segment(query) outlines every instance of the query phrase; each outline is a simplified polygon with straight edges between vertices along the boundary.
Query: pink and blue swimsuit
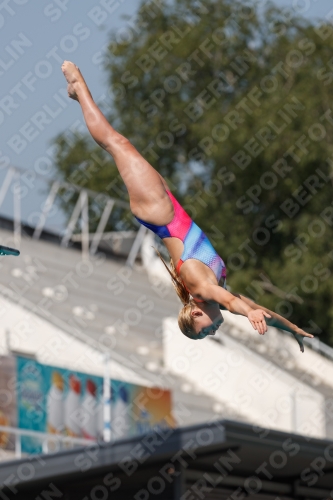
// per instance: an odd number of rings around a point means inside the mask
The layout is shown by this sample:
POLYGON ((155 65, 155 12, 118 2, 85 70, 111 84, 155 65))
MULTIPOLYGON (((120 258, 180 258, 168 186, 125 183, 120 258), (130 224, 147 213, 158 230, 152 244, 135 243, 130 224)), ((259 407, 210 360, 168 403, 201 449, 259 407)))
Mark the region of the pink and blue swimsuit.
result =
POLYGON ((180 239, 184 245, 184 249, 180 259, 177 264, 176 270, 179 275, 181 265, 188 259, 196 259, 208 266, 214 273, 218 282, 223 276, 225 285, 226 271, 226 267, 223 260, 217 253, 207 237, 204 233, 192 220, 172 194, 168 189, 167 193, 174 207, 174 216, 171 222, 164 226, 160 226, 148 223, 142 220, 137 218, 140 223, 151 230, 161 238, 174 237, 180 239))

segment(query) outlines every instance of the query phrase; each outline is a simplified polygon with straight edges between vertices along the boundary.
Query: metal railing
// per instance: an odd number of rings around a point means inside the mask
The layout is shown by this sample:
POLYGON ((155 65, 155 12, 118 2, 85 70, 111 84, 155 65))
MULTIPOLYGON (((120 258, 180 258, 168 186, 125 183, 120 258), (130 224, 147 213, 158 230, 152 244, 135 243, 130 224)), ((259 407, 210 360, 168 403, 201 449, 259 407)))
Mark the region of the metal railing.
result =
MULTIPOLYGON (((15 458, 22 458, 21 437, 27 437, 34 438, 40 442, 43 454, 52 453, 64 449, 69 449, 80 446, 90 446, 98 440, 88 439, 76 438, 59 434, 52 434, 36 431, 16 428, 8 426, 0 426, 0 433, 4 433, 15 436, 14 449, 15 458)), ((1 448, 6 452, 6 448, 1 448)))
POLYGON ((303 339, 304 344, 308 347, 317 352, 323 356, 333 361, 333 348, 324 343, 320 341, 318 337, 316 337, 310 340, 306 338, 303 339))
MULTIPOLYGON (((13 232, 15 246, 20 247, 22 231, 22 187, 27 187, 27 177, 32 185, 31 176, 48 184, 49 189, 41 204, 41 210, 33 215, 37 218, 33 233, 33 238, 38 240, 46 226, 48 218, 57 201, 57 196, 64 192, 70 194, 77 193, 78 197, 64 229, 60 245, 67 247, 71 241, 80 241, 83 259, 87 259, 96 253, 100 243, 108 233, 105 232, 109 219, 115 206, 129 211, 129 203, 125 201, 100 193, 62 181, 46 178, 40 174, 21 168, 9 166, 0 188, 0 210, 7 194, 11 192, 13 199, 13 232), (100 204, 101 197, 103 201, 103 208, 95 231, 90 233, 89 202, 98 199, 100 204), (79 232, 73 233, 77 227, 81 228, 79 232)), ((139 253, 144 236, 148 229, 141 225, 129 252, 126 264, 132 267, 139 253)))

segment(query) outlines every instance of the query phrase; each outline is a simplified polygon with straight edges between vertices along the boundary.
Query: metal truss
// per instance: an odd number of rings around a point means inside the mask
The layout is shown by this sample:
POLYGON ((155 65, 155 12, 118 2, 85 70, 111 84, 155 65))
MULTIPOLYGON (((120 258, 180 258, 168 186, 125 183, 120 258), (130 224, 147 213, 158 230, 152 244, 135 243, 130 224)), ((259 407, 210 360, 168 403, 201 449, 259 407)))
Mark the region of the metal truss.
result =
MULTIPOLYGON (((104 207, 98 222, 96 232, 90 232, 89 209, 89 202, 100 198, 102 194, 63 181, 48 179, 41 175, 33 173, 34 178, 39 178, 50 185, 37 222, 33 232, 33 238, 37 240, 41 237, 52 209, 56 203, 60 192, 78 193, 78 199, 71 213, 62 237, 61 245, 67 247, 72 242, 81 242, 82 259, 86 260, 95 255, 102 240, 106 239, 111 235, 105 229, 114 208, 119 207, 129 210, 129 203, 103 194, 104 207), (80 231, 75 231, 78 227, 80 231)), ((12 195, 13 201, 13 233, 15 246, 20 247, 22 231, 22 217, 21 194, 22 177, 26 178, 28 175, 32 175, 31 170, 10 166, 0 188, 0 210, 7 194, 12 195)), ((148 229, 141 225, 132 244, 125 265, 132 267, 139 254, 143 240, 148 229)))

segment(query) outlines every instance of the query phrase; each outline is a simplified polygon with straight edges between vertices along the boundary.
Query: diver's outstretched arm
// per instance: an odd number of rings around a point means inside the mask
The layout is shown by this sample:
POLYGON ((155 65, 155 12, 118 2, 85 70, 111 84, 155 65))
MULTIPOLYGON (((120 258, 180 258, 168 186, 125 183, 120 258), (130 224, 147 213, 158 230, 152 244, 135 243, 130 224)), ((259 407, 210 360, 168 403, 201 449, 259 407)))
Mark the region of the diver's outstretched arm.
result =
POLYGON ((269 318, 266 316, 265 320, 268 325, 277 328, 284 330, 293 334, 300 347, 300 351, 304 352, 303 337, 313 338, 314 336, 306 332, 280 315, 264 307, 257 304, 250 299, 239 294, 232 294, 234 295, 242 300, 249 306, 253 309, 262 309, 272 317, 269 318))
POLYGON ((201 299, 208 302, 211 301, 217 302, 218 304, 234 314, 246 316, 254 329, 258 331, 259 334, 264 334, 267 330, 267 325, 264 317, 270 317, 269 313, 259 306, 253 307, 253 305, 249 305, 246 301, 242 300, 239 295, 230 293, 229 291, 219 286, 210 284, 201 287, 200 293, 201 299))
POLYGON ((248 298, 236 293, 232 293, 219 286, 211 285, 206 288, 202 298, 208 301, 213 300, 217 302, 222 310, 225 309, 235 314, 246 316, 249 320, 254 329, 258 331, 258 333, 263 334, 267 331, 267 324, 292 333, 299 345, 301 351, 304 352, 303 337, 313 338, 313 335, 306 332, 278 314, 268 309, 257 304, 248 298))
POLYGON ((250 299, 240 294, 232 294, 234 295, 242 300, 247 304, 253 309, 261 309, 267 312, 271 317, 266 319, 266 323, 270 326, 274 326, 274 327, 282 329, 291 333, 296 333, 308 337, 313 338, 313 335, 309 334, 303 330, 280 315, 262 306, 257 304, 250 299))

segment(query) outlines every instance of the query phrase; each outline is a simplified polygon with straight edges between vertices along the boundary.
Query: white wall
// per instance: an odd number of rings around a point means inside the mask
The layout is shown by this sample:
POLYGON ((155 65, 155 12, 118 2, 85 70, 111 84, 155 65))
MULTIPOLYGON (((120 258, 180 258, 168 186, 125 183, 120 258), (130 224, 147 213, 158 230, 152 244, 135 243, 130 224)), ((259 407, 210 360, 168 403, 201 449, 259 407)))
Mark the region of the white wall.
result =
MULTIPOLYGON (((288 358, 288 370, 295 369, 301 371, 303 381, 309 376, 314 384, 323 383, 331 387, 333 392, 333 362, 305 345, 305 352, 302 354, 296 341, 290 336, 284 334, 275 328, 269 328, 268 332, 262 339, 263 352, 269 350, 275 350, 278 360, 288 358)), ((245 317, 241 317, 224 311, 223 314, 227 324, 235 328, 240 336, 245 339, 251 341, 256 334, 245 317)), ((309 343, 318 342, 317 338, 309 339, 309 343)))
MULTIPOLYGON (((283 369, 249 349, 229 336, 222 336, 224 346, 209 338, 199 341, 188 340, 179 330, 176 319, 169 318, 164 321, 164 360, 166 368, 172 373, 181 376, 199 390, 247 416, 248 421, 261 426, 273 428, 289 432, 296 432, 310 436, 325 437, 324 396, 298 379, 292 376, 283 369)), ((241 320, 239 328, 241 333, 243 324, 241 320)), ((259 335, 255 331, 252 335, 259 335)))

